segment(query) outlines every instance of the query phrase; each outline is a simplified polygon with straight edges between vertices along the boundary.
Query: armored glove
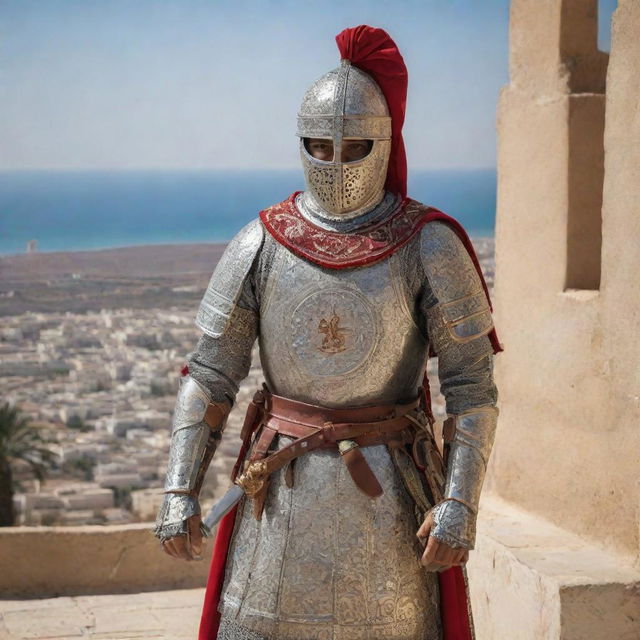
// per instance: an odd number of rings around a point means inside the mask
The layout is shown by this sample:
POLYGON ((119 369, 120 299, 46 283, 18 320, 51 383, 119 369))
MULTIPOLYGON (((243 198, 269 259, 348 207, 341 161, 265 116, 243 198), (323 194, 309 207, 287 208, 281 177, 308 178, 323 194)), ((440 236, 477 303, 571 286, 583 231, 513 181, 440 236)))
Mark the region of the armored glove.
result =
POLYGON ((200 513, 198 498, 206 470, 219 443, 228 413, 230 408, 228 404, 211 402, 210 393, 192 377, 186 376, 182 379, 174 413, 170 454, 165 485, 165 497, 156 521, 155 534, 161 541, 187 533, 187 518, 200 513))
POLYGON ((431 535, 451 547, 474 549, 476 530, 476 522, 479 500, 489 455, 493 444, 498 414, 497 407, 487 406, 470 410, 455 417, 455 433, 449 447, 447 470, 444 498, 432 511, 434 524, 431 535))

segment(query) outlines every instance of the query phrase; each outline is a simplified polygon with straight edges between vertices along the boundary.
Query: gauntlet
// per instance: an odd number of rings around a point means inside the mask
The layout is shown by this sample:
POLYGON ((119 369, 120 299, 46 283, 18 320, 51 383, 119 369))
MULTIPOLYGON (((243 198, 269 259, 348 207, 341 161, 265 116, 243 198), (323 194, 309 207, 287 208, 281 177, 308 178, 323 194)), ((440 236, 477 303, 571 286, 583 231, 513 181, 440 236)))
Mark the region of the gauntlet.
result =
POLYGON ((476 535, 476 522, 479 500, 488 460, 494 440, 498 411, 495 406, 486 406, 469 410, 455 417, 455 432, 449 448, 444 496, 443 500, 433 508, 434 527, 431 532, 432 536, 450 546, 473 549, 476 535))
POLYGON ((161 541, 187 533, 186 520, 190 517, 200 513, 198 497, 206 471, 220 440, 230 406, 225 403, 212 403, 210 394, 202 385, 188 375, 182 379, 175 407, 169 460, 165 485, 165 497, 156 521, 155 534, 161 541))

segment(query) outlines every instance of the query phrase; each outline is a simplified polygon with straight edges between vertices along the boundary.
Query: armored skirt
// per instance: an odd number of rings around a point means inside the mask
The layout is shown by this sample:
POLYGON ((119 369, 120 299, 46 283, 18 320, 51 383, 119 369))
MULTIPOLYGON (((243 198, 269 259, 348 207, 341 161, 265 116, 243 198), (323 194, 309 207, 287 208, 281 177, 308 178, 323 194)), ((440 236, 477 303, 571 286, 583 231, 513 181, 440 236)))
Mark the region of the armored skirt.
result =
POLYGON ((228 558, 220 610, 223 614, 218 638, 228 639, 355 640, 376 639, 413 640, 441 640, 437 573, 427 573, 418 561, 423 550, 415 534, 417 529, 412 502, 406 491, 384 444, 361 449, 385 492, 373 500, 356 488, 339 454, 329 450, 310 452, 295 461, 292 488, 287 487, 282 470, 273 475, 261 521, 255 520, 248 500, 239 511, 228 558))

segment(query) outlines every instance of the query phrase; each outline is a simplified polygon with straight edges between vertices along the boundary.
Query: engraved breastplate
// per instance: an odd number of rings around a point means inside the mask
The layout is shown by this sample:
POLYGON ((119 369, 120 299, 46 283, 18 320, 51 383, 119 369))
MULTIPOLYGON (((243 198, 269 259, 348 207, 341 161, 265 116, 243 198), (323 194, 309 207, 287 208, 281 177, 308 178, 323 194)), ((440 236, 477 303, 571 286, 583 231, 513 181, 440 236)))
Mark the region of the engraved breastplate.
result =
POLYGON ((324 268, 296 256, 278 244, 268 271, 263 275, 260 317, 260 353, 267 384, 274 393, 302 401, 331 407, 364 405, 399 401, 416 397, 426 364, 428 345, 411 314, 414 304, 400 271, 400 262, 396 254, 380 262, 364 267, 338 270, 324 268))

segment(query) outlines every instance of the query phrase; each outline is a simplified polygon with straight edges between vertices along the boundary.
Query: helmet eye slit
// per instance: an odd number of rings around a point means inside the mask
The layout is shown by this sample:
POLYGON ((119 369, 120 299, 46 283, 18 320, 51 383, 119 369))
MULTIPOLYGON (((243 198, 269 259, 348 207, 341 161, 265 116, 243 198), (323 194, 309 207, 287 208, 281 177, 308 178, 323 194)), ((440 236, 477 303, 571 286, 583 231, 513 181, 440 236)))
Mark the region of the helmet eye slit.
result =
POLYGON ((342 162, 347 163, 353 163, 364 159, 371 153, 373 146, 373 140, 363 139, 343 139, 342 146, 342 162))
POLYGON ((357 162, 367 157, 373 148, 373 140, 363 139, 343 139, 340 149, 340 158, 336 157, 336 151, 332 140, 328 138, 309 138, 305 137, 303 140, 304 147, 308 154, 313 158, 321 161, 347 164, 357 162))
POLYGON ((321 161, 330 162, 335 161, 334 156, 334 147, 332 139, 318 138, 303 138, 304 145, 307 152, 311 157, 321 161))

